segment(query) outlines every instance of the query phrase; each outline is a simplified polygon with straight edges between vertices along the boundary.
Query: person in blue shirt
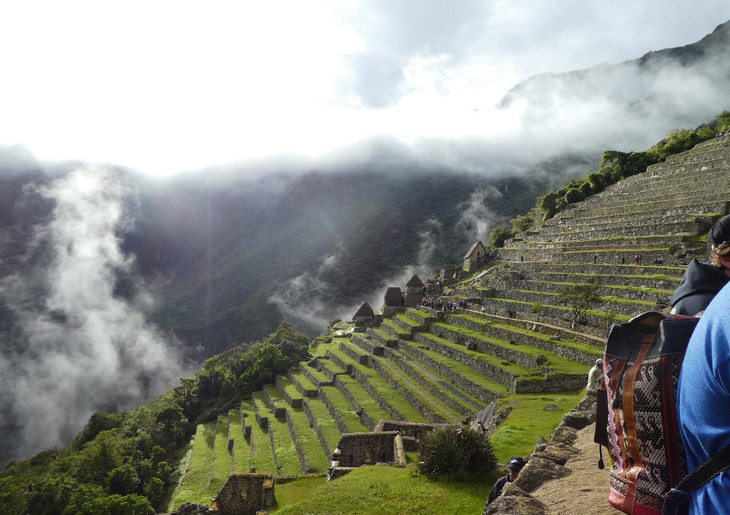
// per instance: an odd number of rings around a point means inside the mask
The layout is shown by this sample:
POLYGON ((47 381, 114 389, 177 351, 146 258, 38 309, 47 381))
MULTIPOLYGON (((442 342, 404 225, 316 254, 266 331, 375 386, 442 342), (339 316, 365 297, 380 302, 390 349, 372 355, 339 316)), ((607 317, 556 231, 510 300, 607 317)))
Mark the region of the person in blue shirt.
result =
MULTIPOLYGON (((680 431, 687 458, 688 471, 691 471, 730 446, 730 284, 727 284, 713 299, 705 310, 690 339, 680 374, 678 407, 680 431)), ((691 495, 690 513, 694 515, 719 514, 730 514, 730 472, 725 470, 691 495)), ((730 255, 722 261, 725 267, 730 267, 730 255)))

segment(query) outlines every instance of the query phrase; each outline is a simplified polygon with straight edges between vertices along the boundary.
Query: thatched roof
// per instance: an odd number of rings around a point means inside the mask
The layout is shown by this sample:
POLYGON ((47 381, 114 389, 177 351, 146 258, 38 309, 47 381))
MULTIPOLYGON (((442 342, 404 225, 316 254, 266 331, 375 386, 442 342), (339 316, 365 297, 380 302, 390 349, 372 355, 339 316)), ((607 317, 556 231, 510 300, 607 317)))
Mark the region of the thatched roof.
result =
POLYGON ((371 307, 368 302, 364 302, 357 311, 354 316, 357 317, 363 317, 365 316, 370 317, 374 315, 374 311, 371 307))
POLYGON ((400 287, 389 287, 385 294, 384 300, 386 305, 395 306, 399 306, 402 300, 402 293, 400 287))
POLYGON ((410 280, 406 283, 406 286, 411 287, 422 287, 425 285, 424 284, 417 275, 413 275, 410 280))

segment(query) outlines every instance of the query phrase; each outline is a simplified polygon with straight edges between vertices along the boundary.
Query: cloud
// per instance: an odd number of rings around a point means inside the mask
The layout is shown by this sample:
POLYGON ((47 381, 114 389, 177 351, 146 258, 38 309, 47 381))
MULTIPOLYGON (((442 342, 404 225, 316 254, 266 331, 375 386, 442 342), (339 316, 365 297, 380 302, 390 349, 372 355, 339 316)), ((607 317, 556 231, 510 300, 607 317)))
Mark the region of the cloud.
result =
POLYGON ((467 235, 469 240, 474 241, 482 241, 485 245, 491 231, 495 226, 505 222, 505 218, 497 214, 489 208, 489 201, 495 199, 501 198, 502 194, 494 187, 489 187, 473 191, 470 198, 461 205, 461 215, 457 225, 458 230, 467 235))
POLYGON ((121 174, 109 168, 80 168, 61 178, 27 193, 52 202, 54 207, 49 220, 36 226, 35 237, 28 254, 30 258, 21 272, 4 278, 0 284, 0 300, 10 309, 20 329, 8 346, 0 364, 0 387, 3 392, 2 408, 5 415, 13 420, 19 431, 11 457, 24 457, 41 449, 67 444, 96 410, 131 408, 174 385, 185 370, 170 342, 145 320, 152 300, 141 284, 136 284, 138 293, 128 300, 114 294, 118 276, 132 272, 133 260, 121 252, 119 233, 129 228, 130 199, 135 198, 121 174), (51 256, 46 262, 34 262, 33 257, 41 247, 43 256, 51 256))

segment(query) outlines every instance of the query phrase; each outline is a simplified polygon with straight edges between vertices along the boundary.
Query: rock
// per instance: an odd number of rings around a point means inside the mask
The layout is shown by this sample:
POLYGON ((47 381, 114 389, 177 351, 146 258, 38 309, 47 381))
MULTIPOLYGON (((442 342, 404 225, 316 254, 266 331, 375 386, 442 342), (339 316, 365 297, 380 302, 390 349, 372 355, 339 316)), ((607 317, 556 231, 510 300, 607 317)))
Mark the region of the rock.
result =
POLYGON ((545 482, 567 476, 572 472, 569 469, 550 460, 536 455, 533 455, 522 470, 517 478, 513 483, 526 492, 532 492, 545 482))
POLYGON ((528 494, 513 483, 507 483, 504 488, 501 496, 489 505, 484 513, 489 514, 535 515, 546 515, 547 511, 545 505, 538 500, 528 494))
POLYGON ((587 411, 572 411, 565 414, 562 419, 562 423, 566 426, 580 430, 589 425, 595 422, 596 417, 595 412, 587 411))
POLYGON ((205 505, 201 505, 193 503, 182 503, 176 512, 172 512, 172 515, 190 515, 207 514, 209 510, 209 507, 205 505))
POLYGON ((581 451, 574 446, 557 443, 547 443, 541 451, 537 451, 532 457, 538 457, 549 460, 559 465, 565 465, 568 460, 576 456, 581 451))
POLYGON ((564 444, 568 445, 572 445, 577 438, 577 432, 579 431, 574 428, 561 425, 555 429, 551 435, 550 440, 555 442, 564 444))
POLYGON ((554 404, 549 404, 543 407, 544 412, 545 411, 561 411, 561 408, 558 406, 554 404))
POLYGON ((540 452, 544 450, 548 443, 546 439, 544 437, 540 436, 537 441, 535 448, 535 453, 540 452))

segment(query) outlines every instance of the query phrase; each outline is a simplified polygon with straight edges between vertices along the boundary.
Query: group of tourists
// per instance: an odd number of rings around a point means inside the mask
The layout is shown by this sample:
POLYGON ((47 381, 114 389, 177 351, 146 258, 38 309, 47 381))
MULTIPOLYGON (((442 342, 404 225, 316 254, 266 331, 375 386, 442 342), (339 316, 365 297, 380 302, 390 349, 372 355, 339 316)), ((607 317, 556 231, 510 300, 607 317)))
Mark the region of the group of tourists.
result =
POLYGON ((425 307, 440 311, 454 312, 457 309, 464 309, 466 306, 466 301, 462 300, 457 301, 455 300, 444 300, 443 298, 426 293, 423 297, 422 304, 425 307))

